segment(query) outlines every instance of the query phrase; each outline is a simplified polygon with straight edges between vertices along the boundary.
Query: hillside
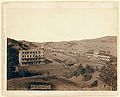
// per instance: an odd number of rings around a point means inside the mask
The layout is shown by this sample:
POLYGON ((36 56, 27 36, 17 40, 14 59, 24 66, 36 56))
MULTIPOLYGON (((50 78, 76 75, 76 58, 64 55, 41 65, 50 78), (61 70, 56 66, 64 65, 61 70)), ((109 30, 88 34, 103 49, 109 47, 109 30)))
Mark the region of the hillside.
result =
POLYGON ((33 44, 38 46, 39 48, 43 43, 44 47, 48 48, 48 47, 56 49, 60 49, 65 50, 74 51, 78 52, 83 53, 89 50, 89 49, 100 50, 106 50, 111 52, 111 55, 116 56, 117 56, 117 37, 115 36, 105 36, 107 37, 103 37, 94 39, 87 39, 76 41, 70 41, 54 42, 47 42, 41 43, 33 42, 33 44))
POLYGON ((8 79, 14 77, 15 76, 14 73, 15 67, 19 64, 18 60, 18 56, 19 50, 25 49, 23 50, 31 49, 33 47, 37 47, 35 45, 30 42, 22 41, 18 41, 13 39, 7 38, 7 70, 8 68, 7 72, 8 76, 7 75, 8 79))
MULTIPOLYGON (((18 50, 24 49, 24 50, 36 48, 36 47, 40 48, 43 44, 45 48, 50 48, 58 50, 68 51, 73 52, 78 52, 82 54, 88 50, 91 49, 107 50, 107 51, 109 50, 113 56, 117 56, 117 37, 115 36, 105 36, 107 37, 103 37, 94 39, 87 39, 76 41, 70 41, 54 42, 45 42, 41 43, 37 42, 31 42, 23 40, 22 41, 18 41, 13 39, 7 38, 7 54, 8 66, 14 65, 18 65, 18 50)), ((55 59, 56 61, 55 57, 58 57, 59 59, 64 58, 64 60, 67 59, 74 61, 74 58, 70 56, 65 56, 67 55, 61 54, 56 56, 54 56, 53 57, 54 53, 50 53, 46 55, 48 56, 47 57, 52 59, 53 60, 55 59)), ((55 52, 55 55, 57 54, 55 52)))
MULTIPOLYGON (((87 39, 76 41, 72 41, 52 42, 45 42, 41 43, 25 41, 26 40, 19 41, 12 39, 8 38, 7 41, 7 68, 8 86, 8 90, 28 90, 28 85, 32 82, 48 83, 52 85, 53 87, 52 91, 53 90, 111 90, 111 88, 109 85, 105 89, 103 82, 102 82, 98 79, 99 75, 98 69, 106 65, 105 61, 95 59, 91 60, 90 58, 85 55, 83 55, 86 51, 90 49, 109 50, 113 56, 117 56, 117 37, 113 36, 109 36, 100 38, 92 39, 87 39), (18 66, 18 71, 16 71, 16 66, 19 64, 18 57, 19 50, 25 50, 37 48, 41 48, 41 45, 44 45, 45 51, 44 53, 47 60, 50 60, 50 63, 34 65, 32 66, 18 66), (66 52, 76 52, 80 53, 80 55, 72 54, 66 52), (95 82, 99 83, 94 86, 93 85, 94 82, 95 82), (19 85, 15 82, 20 81, 19 85), (51 49, 50 51, 47 49, 51 49)), ((115 66, 113 65, 108 65, 111 66, 115 66)), ((109 72, 107 75, 110 74, 109 72)), ((116 72, 116 70, 113 71, 116 72)), ((115 82, 116 84, 116 79, 115 82)))

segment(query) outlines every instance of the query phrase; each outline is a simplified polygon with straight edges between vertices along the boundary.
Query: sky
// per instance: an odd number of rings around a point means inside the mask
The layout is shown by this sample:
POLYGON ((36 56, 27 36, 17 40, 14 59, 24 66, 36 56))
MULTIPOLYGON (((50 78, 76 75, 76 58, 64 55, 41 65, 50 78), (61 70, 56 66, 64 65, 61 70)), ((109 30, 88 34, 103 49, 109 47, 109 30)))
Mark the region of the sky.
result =
POLYGON ((116 3, 96 3, 93 2, 91 3, 86 2, 82 3, 81 2, 77 3, 58 3, 60 2, 52 4, 48 3, 35 3, 23 3, 16 5, 18 4, 7 4, 5 5, 4 18, 4 28, 3 28, 7 36, 7 37, 12 38, 18 40, 23 40, 39 42, 58 41, 80 40, 83 39, 89 39, 107 36, 117 36, 118 30, 118 15, 117 10, 116 3))

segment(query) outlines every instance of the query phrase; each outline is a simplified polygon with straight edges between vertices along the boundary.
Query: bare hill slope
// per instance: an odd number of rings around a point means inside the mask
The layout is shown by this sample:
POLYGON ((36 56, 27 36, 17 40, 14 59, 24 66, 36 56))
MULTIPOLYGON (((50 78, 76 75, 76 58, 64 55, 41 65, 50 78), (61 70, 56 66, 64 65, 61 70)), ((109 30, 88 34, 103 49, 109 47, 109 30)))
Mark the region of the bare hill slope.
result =
POLYGON ((94 39, 87 39, 74 41, 70 41, 54 42, 47 42, 41 43, 33 42, 33 44, 38 46, 39 47, 43 44, 46 48, 48 47, 56 49, 60 49, 72 51, 76 51, 84 53, 85 52, 90 49, 99 50, 106 50, 111 52, 111 55, 116 56, 117 56, 117 37, 115 36, 105 36, 107 37, 103 37, 94 39))

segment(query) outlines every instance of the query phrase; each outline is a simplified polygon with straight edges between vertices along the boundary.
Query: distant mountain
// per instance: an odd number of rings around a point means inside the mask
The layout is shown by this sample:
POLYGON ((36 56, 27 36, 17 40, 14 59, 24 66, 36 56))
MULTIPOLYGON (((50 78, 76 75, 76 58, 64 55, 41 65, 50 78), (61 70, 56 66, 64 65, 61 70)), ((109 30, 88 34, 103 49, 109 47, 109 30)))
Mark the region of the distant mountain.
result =
POLYGON ((117 43, 117 37, 115 36, 107 36, 103 37, 94 39, 86 39, 86 41, 90 40, 91 41, 104 42, 105 42, 117 43))
POLYGON ((33 44, 38 46, 39 47, 43 44, 45 48, 46 46, 46 48, 48 47, 56 49, 62 49, 64 50, 75 51, 83 53, 89 50, 89 49, 100 50, 105 50, 110 51, 111 55, 116 56, 117 56, 117 36, 105 36, 107 37, 103 37, 94 39, 87 39, 74 41, 70 41, 54 42, 44 42, 44 43, 33 42, 33 44))
POLYGON ((42 42, 44 43, 38 42, 34 42, 24 41, 26 40, 19 41, 12 39, 8 38, 7 41, 7 46, 11 48, 11 47, 17 49, 17 50, 22 49, 32 49, 37 47, 40 48, 42 44, 43 46, 44 44, 44 47, 48 48, 48 47, 56 49, 71 50, 79 52, 83 52, 81 53, 85 52, 90 49, 99 50, 105 50, 110 51, 112 55, 117 56, 117 36, 107 36, 105 37, 98 38, 92 39, 86 39, 73 41, 69 41, 53 42, 42 42))

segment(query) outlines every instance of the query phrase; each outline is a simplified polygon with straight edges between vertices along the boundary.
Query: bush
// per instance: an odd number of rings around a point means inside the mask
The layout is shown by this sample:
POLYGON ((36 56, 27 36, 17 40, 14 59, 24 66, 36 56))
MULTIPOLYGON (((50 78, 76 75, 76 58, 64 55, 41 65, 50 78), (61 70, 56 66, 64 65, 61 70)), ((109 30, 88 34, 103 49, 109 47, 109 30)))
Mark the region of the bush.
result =
MULTIPOLYGON (((67 78, 72 78, 70 77, 77 76, 75 77, 82 75, 86 76, 87 77, 91 76, 90 77, 92 76, 90 75, 88 74, 94 73, 95 69, 94 71, 94 68, 89 65, 86 65, 86 67, 82 67, 84 66, 81 64, 77 67, 75 68, 77 69, 72 69, 67 72, 64 73, 64 76, 67 78)), ((86 80, 86 79, 85 78, 85 80, 86 80)))
POLYGON ((16 64, 20 63, 18 61, 18 50, 17 50, 14 48, 8 46, 7 51, 7 77, 8 79, 13 78, 16 76, 15 69, 16 71, 16 64))
POLYGON ((65 78, 72 78, 74 75, 75 77, 77 72, 75 71, 68 71, 70 72, 65 72, 64 75, 65 78))
POLYGON ((86 65, 85 69, 86 73, 91 74, 89 73, 94 73, 94 68, 89 65, 86 65))
POLYGON ((117 90, 117 69, 116 65, 114 65, 110 63, 106 63, 106 65, 101 68, 99 75, 99 79, 105 84, 104 86, 105 88, 106 84, 112 87, 112 90, 117 90))
POLYGON ((82 64, 80 64, 77 69, 77 76, 82 75, 86 73, 89 74, 94 73, 95 69, 94 71, 94 68, 89 65, 85 65, 87 66, 85 67, 84 68, 82 64))
POLYGON ((92 79, 92 74, 84 74, 82 80, 83 81, 88 81, 92 79))
POLYGON ((91 85, 91 87, 97 87, 98 85, 98 81, 96 79, 91 85))
POLYGON ((27 77, 32 76, 39 75, 39 73, 32 72, 22 69, 24 70, 21 70, 17 72, 16 73, 16 77, 27 77))

